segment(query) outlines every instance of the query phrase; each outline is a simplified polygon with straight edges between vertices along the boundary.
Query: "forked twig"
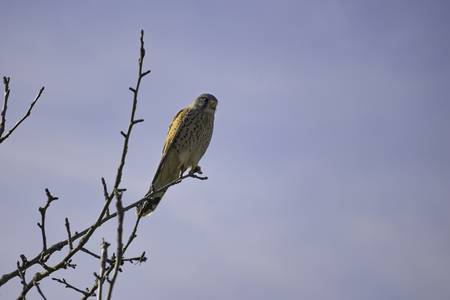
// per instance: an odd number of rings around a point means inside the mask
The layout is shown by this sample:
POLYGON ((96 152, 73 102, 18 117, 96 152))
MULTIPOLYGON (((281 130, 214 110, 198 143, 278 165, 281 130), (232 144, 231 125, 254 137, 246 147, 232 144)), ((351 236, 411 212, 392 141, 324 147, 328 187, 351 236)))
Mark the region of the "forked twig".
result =
POLYGON ((8 103, 10 92, 9 84, 10 80, 10 77, 3 77, 4 93, 4 97, 3 106, 2 110, 0 114, 0 144, 10 136, 20 125, 26 119, 30 116, 33 108, 41 96, 45 88, 46 87, 41 87, 37 95, 30 105, 27 111, 24 116, 15 123, 15 125, 4 134, 6 127, 6 116, 8 107, 8 103))

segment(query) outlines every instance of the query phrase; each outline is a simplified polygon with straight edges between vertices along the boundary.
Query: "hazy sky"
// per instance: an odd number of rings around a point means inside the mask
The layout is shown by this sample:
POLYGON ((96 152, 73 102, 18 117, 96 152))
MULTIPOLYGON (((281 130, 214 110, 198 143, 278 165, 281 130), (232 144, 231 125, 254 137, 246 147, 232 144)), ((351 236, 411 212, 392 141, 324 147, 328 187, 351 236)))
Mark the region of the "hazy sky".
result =
MULTIPOLYGON (((41 248, 38 207, 45 202, 44 187, 61 198, 50 208, 47 220, 49 244, 65 238, 64 217, 69 216, 74 231, 92 223, 103 203, 100 179, 104 175, 111 184, 119 157, 122 140, 119 132, 127 126, 131 97, 128 87, 136 81, 139 30, 144 28, 147 51, 146 66, 153 71, 143 82, 137 115, 146 120, 134 130, 124 175, 125 203, 131 203, 146 192, 160 157, 167 126, 176 112, 204 91, 215 94, 219 101, 213 140, 201 166, 210 179, 205 182, 191 180, 172 188, 154 214, 142 222, 138 238, 128 254, 135 256, 146 250, 150 260, 140 266, 125 265, 115 289, 115 299, 318 299, 323 300, 396 299, 450 299, 450 5, 445 1, 329 1, 127 1, 3 1, 0 12, 0 74, 12 77, 8 125, 25 110, 42 84, 47 87, 33 114, 0 148, 0 223, 3 244, 0 257, 0 273, 13 271, 20 253, 33 257, 41 248)), ((74 259, 78 270, 55 273, 81 288, 92 285, 99 262, 82 253, 74 259)), ((79 295, 48 279, 40 285, 49 299, 79 299, 79 295)), ((88 248, 99 252, 101 237, 115 241, 115 222, 93 237, 88 248)), ((16 299, 20 281, 13 280, 0 289, 1 299, 16 299)), ((126 215, 127 233, 134 216, 126 215)), ((40 299, 33 289, 29 299, 40 299)))

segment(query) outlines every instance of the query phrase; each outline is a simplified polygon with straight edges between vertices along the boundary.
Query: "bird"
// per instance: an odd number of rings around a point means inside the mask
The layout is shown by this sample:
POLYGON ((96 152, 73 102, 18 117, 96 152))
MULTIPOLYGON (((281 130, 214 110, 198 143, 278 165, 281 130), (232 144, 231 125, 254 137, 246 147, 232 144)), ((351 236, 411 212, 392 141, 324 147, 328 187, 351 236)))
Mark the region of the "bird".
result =
POLYGON ((169 127, 163 148, 161 159, 151 184, 148 193, 143 197, 147 200, 137 207, 137 216, 147 216, 154 211, 160 202, 167 190, 167 188, 160 190, 164 186, 174 181, 183 175, 185 171, 189 168, 191 174, 197 173, 202 174, 202 170, 198 163, 205 153, 210 143, 213 134, 214 120, 215 113, 218 102, 217 98, 213 94, 204 93, 199 96, 189 105, 178 112, 173 119, 169 127))

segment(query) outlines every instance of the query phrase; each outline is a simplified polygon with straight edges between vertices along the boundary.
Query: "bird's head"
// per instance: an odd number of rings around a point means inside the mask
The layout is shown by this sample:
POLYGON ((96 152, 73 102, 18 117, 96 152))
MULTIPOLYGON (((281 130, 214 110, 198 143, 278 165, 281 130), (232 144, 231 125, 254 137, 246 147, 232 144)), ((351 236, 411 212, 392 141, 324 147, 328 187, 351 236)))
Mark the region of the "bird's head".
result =
POLYGON ((216 109, 218 101, 217 99, 214 95, 205 93, 203 94, 202 94, 194 100, 193 104, 193 107, 202 109, 214 113, 216 109))

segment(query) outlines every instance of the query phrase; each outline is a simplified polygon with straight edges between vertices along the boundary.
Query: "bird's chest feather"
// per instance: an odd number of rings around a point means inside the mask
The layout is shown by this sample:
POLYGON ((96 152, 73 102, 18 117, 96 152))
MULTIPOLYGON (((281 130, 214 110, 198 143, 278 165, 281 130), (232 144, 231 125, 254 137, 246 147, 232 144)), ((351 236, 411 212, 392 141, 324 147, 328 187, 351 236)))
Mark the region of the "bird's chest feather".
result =
POLYGON ((191 116, 191 117, 186 120, 182 127, 177 139, 177 145, 176 149, 179 154, 180 161, 184 162, 193 161, 198 161, 206 150, 211 139, 213 126, 213 115, 202 113, 191 116))

